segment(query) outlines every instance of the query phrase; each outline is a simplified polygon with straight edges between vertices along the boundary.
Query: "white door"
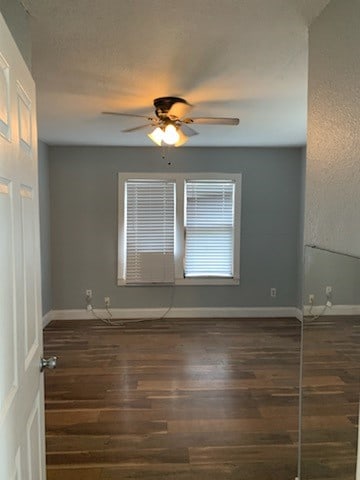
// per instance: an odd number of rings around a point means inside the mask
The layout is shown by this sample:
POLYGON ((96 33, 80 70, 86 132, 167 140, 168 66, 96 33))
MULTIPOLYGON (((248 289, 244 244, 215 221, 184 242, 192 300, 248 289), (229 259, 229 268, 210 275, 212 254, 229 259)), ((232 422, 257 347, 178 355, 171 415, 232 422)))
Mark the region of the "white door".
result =
POLYGON ((42 339, 40 301, 40 273, 37 162, 37 136, 35 106, 35 84, 12 38, 3 18, 0 13, 0 480, 45 480, 43 375, 39 371, 40 358, 42 354, 42 339))

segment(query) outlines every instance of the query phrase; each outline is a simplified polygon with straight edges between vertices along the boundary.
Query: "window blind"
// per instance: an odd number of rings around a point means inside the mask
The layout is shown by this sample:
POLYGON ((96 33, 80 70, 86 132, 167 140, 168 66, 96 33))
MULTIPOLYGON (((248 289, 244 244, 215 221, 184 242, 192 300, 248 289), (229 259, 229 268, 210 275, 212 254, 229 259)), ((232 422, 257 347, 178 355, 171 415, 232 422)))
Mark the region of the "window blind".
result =
POLYGON ((184 271, 185 277, 233 277, 234 224, 234 205, 235 183, 231 181, 186 181, 185 186, 185 254, 184 271))
POLYGON ((175 220, 174 216, 175 198, 175 181, 141 180, 128 180, 125 185, 125 197, 126 259, 126 272, 125 279, 126 283, 174 283, 174 240, 175 220))

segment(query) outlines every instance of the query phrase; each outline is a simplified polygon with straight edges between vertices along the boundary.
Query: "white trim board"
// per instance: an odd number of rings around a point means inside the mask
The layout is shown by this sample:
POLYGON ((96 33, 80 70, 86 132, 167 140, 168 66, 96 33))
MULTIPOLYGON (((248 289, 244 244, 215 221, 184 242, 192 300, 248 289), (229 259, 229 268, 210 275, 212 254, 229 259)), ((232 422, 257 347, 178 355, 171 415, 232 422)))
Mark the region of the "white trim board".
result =
POLYGON ((311 305, 304 305, 304 316, 315 315, 313 316, 322 315, 330 316, 345 315, 343 316, 350 315, 360 315, 360 305, 332 305, 332 307, 326 307, 322 305, 320 306, 313 306, 311 310, 311 305))
POLYGON ((42 319, 43 328, 45 328, 53 319, 53 311, 51 310, 44 315, 42 319))
MULTIPOLYGON (((302 311, 295 307, 235 307, 213 308, 202 307, 188 308, 175 308, 169 310, 166 308, 134 309, 116 308, 109 310, 115 319, 155 319, 160 318, 165 314, 164 318, 290 318, 297 318, 299 321, 302 317, 302 311)), ((53 310, 46 315, 47 319, 47 324, 52 320, 83 320, 96 318, 94 314, 84 309, 68 309, 64 310, 53 310)), ((94 309, 94 313, 101 318, 109 318, 109 315, 105 309, 94 309)))

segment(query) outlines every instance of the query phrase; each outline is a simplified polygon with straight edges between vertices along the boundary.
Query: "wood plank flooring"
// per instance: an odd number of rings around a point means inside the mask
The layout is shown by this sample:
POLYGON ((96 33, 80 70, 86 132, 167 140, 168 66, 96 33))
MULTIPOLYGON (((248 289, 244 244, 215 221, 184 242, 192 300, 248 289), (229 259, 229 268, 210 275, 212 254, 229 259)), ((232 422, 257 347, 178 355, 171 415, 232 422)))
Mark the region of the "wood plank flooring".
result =
MULTIPOLYGON (((122 327, 109 327, 98 321, 53 321, 44 331, 45 353, 59 356, 57 370, 46 372, 46 427, 48 480, 130 480, 203 480, 211 479, 234 480, 287 480, 295 478, 297 465, 298 374, 300 327, 295 319, 202 319, 184 320, 172 319, 128 324, 122 327)), ((358 385, 354 364, 360 359, 356 350, 359 340, 355 322, 346 328, 340 324, 338 336, 331 336, 326 325, 309 326, 311 338, 318 337, 318 341, 309 342, 305 372, 306 394, 304 409, 304 473, 315 479, 335 478, 354 480, 352 473, 354 467, 358 385)))
POLYGON ((302 464, 303 478, 308 479, 328 478, 346 480, 354 480, 356 468, 357 432, 359 403, 360 379, 360 317, 324 317, 316 320, 306 319, 304 326, 304 346, 303 433, 302 464))

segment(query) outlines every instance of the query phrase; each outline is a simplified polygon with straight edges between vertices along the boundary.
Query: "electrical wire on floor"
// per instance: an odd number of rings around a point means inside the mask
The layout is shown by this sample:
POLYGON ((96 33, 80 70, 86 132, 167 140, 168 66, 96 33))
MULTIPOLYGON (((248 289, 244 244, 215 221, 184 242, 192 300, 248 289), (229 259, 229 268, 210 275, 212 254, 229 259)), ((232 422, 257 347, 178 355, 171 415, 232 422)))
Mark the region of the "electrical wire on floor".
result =
POLYGON ((102 317, 98 316, 94 309, 92 308, 91 307, 90 311, 95 318, 99 320, 104 321, 104 319, 102 317))
POLYGON ((312 301, 308 314, 307 316, 306 314, 307 319, 312 321, 316 320, 321 317, 325 313, 328 308, 331 308, 332 305, 329 299, 328 299, 322 310, 317 314, 316 315, 312 314, 312 310, 314 305, 312 301))
POLYGON ((171 285, 171 295, 169 305, 163 314, 159 317, 150 317, 135 319, 124 319, 126 320, 118 319, 113 319, 113 315, 109 308, 110 307, 106 307, 106 311, 109 316, 108 318, 104 318, 98 315, 92 307, 90 310, 93 316, 97 319, 103 322, 106 326, 123 327, 127 325, 127 324, 140 323, 147 321, 156 321, 163 320, 168 314, 173 307, 175 292, 175 287, 171 285))
POLYGON ((322 314, 323 316, 328 307, 329 306, 325 304, 322 310, 319 314, 310 316, 310 319, 311 321, 316 320, 322 316, 322 314))

